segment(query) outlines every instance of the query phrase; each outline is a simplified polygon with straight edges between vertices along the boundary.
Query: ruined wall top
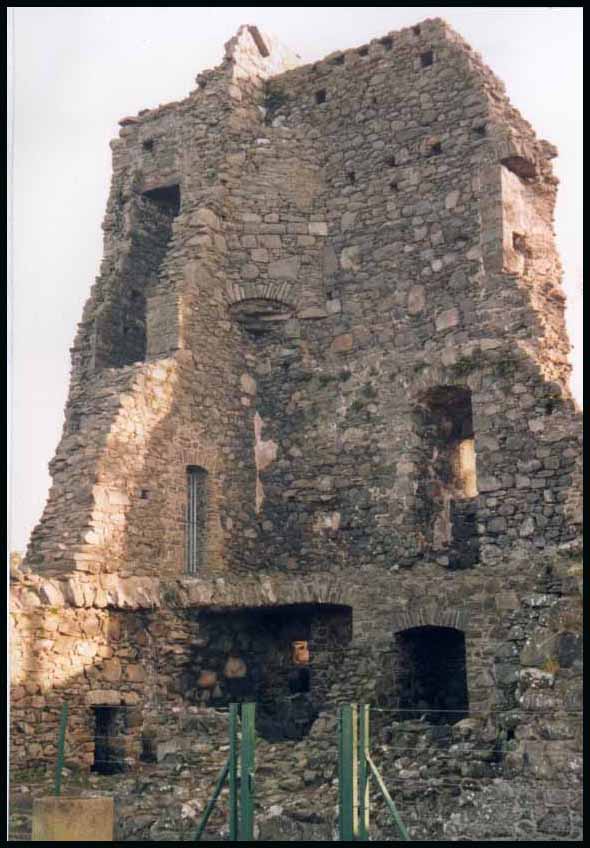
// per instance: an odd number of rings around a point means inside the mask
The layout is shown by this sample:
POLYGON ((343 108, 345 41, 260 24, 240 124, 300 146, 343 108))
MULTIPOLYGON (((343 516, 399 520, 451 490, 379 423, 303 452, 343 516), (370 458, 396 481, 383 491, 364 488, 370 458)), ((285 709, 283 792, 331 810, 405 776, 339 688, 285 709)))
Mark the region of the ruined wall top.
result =
POLYGON ((242 25, 234 37, 225 44, 225 52, 224 63, 233 65, 233 75, 235 79, 257 75, 262 78, 267 78, 282 73, 298 66, 302 63, 301 57, 283 44, 273 35, 262 32, 255 25, 242 25))

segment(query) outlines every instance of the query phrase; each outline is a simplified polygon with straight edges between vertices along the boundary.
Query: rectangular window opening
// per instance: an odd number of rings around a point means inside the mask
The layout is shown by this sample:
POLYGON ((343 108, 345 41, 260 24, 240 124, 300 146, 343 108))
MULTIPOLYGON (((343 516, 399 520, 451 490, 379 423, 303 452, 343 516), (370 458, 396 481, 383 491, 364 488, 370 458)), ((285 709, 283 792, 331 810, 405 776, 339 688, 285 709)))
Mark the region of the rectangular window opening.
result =
POLYGON ((180 192, 180 188, 178 184, 167 185, 143 192, 143 196, 157 205, 161 209, 174 217, 178 215, 180 211, 181 196, 180 192))
POLYGON ((207 482, 208 474, 206 470, 197 466, 188 466, 187 471, 187 496, 186 533, 187 544, 186 549, 186 569, 188 574, 196 574, 204 567, 206 559, 207 525, 207 509, 208 503, 207 482))
POLYGON ((421 63, 421 67, 426 68, 424 67, 429 67, 433 65, 433 51, 429 50, 421 54, 420 59, 421 63))
POLYGON ((125 770, 125 735, 127 728, 127 720, 125 708, 109 706, 98 706, 94 708, 95 718, 95 743, 94 760, 91 771, 105 775, 120 773, 125 770))
POLYGON ((419 426, 422 434, 425 462, 421 482, 423 519, 434 549, 447 557, 450 570, 474 567, 479 560, 479 539, 477 519, 477 499, 478 494, 476 457, 471 392, 461 386, 438 386, 430 389, 423 398, 419 426))
MULTIPOLYGON (((146 360, 148 346, 147 331, 147 309, 150 284, 159 279, 172 235, 173 220, 180 213, 181 197, 179 184, 173 184, 150 189, 138 195, 134 194, 132 200, 134 226, 131 235, 131 244, 125 270, 117 275, 94 320, 93 359, 94 369, 119 368, 146 360)), ((120 192, 115 201, 120 214, 126 202, 120 192)))

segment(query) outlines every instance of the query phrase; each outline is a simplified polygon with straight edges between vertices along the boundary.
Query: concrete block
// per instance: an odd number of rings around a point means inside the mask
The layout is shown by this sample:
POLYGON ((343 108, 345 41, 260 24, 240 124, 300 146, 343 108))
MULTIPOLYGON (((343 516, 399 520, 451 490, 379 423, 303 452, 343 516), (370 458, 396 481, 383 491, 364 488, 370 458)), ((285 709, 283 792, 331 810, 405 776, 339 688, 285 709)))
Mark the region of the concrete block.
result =
POLYGON ((63 841, 95 842, 100 841, 113 841, 114 821, 114 804, 112 798, 99 797, 93 798, 54 797, 35 799, 33 803, 33 818, 32 841, 58 842, 63 841))

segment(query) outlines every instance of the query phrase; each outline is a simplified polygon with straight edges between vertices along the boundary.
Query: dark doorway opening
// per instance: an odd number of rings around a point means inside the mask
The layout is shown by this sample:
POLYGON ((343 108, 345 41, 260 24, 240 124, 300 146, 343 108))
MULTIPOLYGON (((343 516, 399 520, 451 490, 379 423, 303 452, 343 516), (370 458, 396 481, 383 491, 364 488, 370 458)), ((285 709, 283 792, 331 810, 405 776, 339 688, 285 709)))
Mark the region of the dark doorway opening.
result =
POLYGON ((124 737, 127 729, 125 712, 124 708, 108 706, 95 707, 95 747, 94 762, 91 770, 97 773, 107 775, 123 772, 125 768, 125 741, 124 737))
POLYGON ((303 738, 309 731, 319 712, 327 702, 331 686, 340 682, 343 662, 352 636, 352 609, 343 605, 302 603, 273 607, 201 612, 197 616, 199 639, 204 643, 195 649, 179 680, 179 687, 188 701, 218 707, 225 707, 232 702, 256 702, 256 731, 268 741, 303 738))
POLYGON ((397 634, 396 639, 398 651, 398 701, 401 720, 422 720, 431 724, 452 724, 466 717, 469 711, 466 665, 465 637, 463 632, 454 628, 433 626, 422 626, 408 629, 397 634))

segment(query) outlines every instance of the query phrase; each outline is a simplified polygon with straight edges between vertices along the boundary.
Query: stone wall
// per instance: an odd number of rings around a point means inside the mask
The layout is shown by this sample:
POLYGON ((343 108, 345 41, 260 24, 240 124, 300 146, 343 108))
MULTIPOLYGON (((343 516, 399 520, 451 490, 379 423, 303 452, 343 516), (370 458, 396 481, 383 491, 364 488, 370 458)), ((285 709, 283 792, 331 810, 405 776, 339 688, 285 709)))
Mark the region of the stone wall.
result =
MULTIPOLYGON (((317 814, 326 827, 333 827, 335 814, 320 803, 321 790, 335 792, 337 705, 353 701, 372 703, 372 746, 414 838, 491 838, 511 834, 535 840, 569 836, 576 839, 581 771, 581 566, 578 549, 572 547, 529 561, 506 563, 483 583, 470 571, 453 574, 453 585, 431 597, 432 572, 401 572, 395 602, 348 573, 345 591, 319 581, 297 586, 268 577, 249 584, 200 586, 200 599, 179 584, 111 588, 107 608, 97 608, 90 592, 81 592, 65 606, 56 593, 56 586, 30 578, 15 588, 15 610, 12 764, 20 786, 32 781, 33 769, 54 768, 60 704, 67 699, 70 711, 66 765, 92 791, 87 769, 95 762, 95 707, 106 706, 124 709, 126 724, 118 741, 125 770, 114 792, 122 792, 133 774, 155 781, 152 771, 178 769, 194 820, 214 782, 214 766, 227 743, 223 696, 217 698, 203 672, 217 674, 215 685, 224 684, 228 658, 240 640, 240 658, 249 662, 259 630, 251 624, 236 629, 238 618, 253 610, 285 618, 284 608, 310 610, 312 602, 343 605, 354 600, 352 642, 331 648, 331 680, 309 735, 300 743, 274 742, 274 751, 259 749, 260 787, 257 803, 261 825, 278 804, 289 825, 310 790, 317 794, 317 814), (421 627, 455 627, 465 638, 469 716, 454 725, 417 707, 423 720, 403 714, 404 678, 399 663, 399 634, 421 627), (497 814, 513 781, 521 805, 500 833, 497 814), (551 813, 558 802, 567 813, 567 829, 562 815, 555 821, 551 813), (212 627, 214 617, 222 616, 226 625, 212 627), (282 761, 294 744, 295 760, 282 761)), ((158 833, 165 819, 176 833, 191 825, 178 800, 162 808, 156 791, 140 803, 158 833)), ((374 827, 391 839, 386 813, 378 806, 374 827)), ((281 646, 265 638, 259 646, 269 656, 281 646)), ((119 819, 124 831, 133 826, 128 812, 119 819)), ((132 790, 126 804, 138 807, 132 790)))
MULTIPOLYGON (((51 765, 61 704, 69 703, 68 762, 83 775, 95 762, 101 727, 124 775, 145 774, 155 789, 119 809, 123 838, 182 836, 205 799, 225 741, 225 710, 231 698, 292 709, 297 732, 266 726, 270 754, 285 774, 267 781, 259 804, 289 811, 261 817, 261 827, 305 836, 290 768, 312 762, 301 788, 324 836, 335 825, 322 800, 334 795, 335 710, 344 702, 370 703, 375 710, 374 741, 415 838, 578 838, 580 643, 581 416, 569 392, 568 344, 552 222, 557 182, 550 164, 556 153, 510 105, 502 85, 458 35, 437 18, 307 66, 254 27, 241 27, 219 67, 198 76, 196 89, 184 100, 124 118, 113 148, 113 177, 105 221, 104 259, 72 348, 72 377, 62 437, 51 466, 53 487, 13 586, 13 766, 51 765), (198 574, 187 575, 187 467, 206 471, 206 546, 198 574), (439 633, 456 681, 445 694, 423 677, 429 648, 409 647, 412 633, 427 640, 439 633), (288 692, 294 638, 309 642, 311 692, 288 692), (167 755, 174 759, 170 805, 161 821, 155 786, 167 755), (428 720, 441 703, 454 712, 454 722, 428 720), (512 825, 498 815, 513 784, 512 825), (559 799, 568 809, 567 822, 551 814, 559 799)), ((384 816, 378 813, 378 833, 389 834, 384 816)))

